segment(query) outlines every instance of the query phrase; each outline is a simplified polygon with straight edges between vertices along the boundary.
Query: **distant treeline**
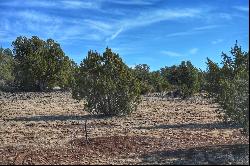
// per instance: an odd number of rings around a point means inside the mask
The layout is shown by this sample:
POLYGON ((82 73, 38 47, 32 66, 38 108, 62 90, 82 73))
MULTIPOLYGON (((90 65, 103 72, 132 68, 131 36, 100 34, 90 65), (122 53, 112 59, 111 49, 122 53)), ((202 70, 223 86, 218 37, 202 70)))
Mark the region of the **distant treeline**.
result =
POLYGON ((182 61, 180 65, 161 68, 157 71, 150 72, 150 67, 146 64, 140 64, 130 69, 122 60, 118 54, 112 52, 111 48, 106 48, 105 52, 101 56, 98 52, 89 51, 87 57, 78 65, 64 53, 60 46, 60 44, 51 39, 44 41, 35 36, 29 38, 21 36, 12 42, 13 49, 8 49, 0 48, 0 88, 3 90, 9 89, 29 91, 45 91, 50 90, 57 86, 65 90, 72 90, 74 98, 87 98, 87 105, 91 112, 110 114, 121 114, 118 110, 122 110, 122 113, 130 113, 137 105, 139 95, 155 92, 175 91, 180 97, 185 98, 189 97, 198 92, 205 91, 217 102, 221 105, 221 109, 226 113, 224 118, 238 123, 244 125, 248 132, 249 120, 249 52, 244 52, 237 43, 231 49, 230 56, 222 52, 222 67, 207 58, 207 70, 203 71, 194 67, 190 61, 182 61), (131 105, 134 105, 132 109, 131 105))

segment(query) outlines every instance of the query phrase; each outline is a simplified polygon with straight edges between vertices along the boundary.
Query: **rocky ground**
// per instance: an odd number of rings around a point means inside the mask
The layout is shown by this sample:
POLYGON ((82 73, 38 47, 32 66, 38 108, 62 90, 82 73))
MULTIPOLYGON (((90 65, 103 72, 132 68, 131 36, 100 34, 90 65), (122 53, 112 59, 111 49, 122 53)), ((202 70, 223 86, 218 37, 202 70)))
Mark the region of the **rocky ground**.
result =
POLYGON ((216 110, 218 106, 199 96, 193 98, 188 100, 181 100, 177 98, 171 98, 164 96, 154 95, 143 97, 142 102, 139 106, 138 111, 129 116, 123 117, 114 117, 110 118, 99 116, 90 115, 84 111, 83 102, 72 99, 70 93, 64 92, 36 93, 35 92, 23 93, 6 93, 0 92, 0 164, 249 164, 249 138, 240 133, 241 129, 237 126, 223 123, 218 117, 216 110), (87 119, 88 142, 86 142, 84 124, 87 119))

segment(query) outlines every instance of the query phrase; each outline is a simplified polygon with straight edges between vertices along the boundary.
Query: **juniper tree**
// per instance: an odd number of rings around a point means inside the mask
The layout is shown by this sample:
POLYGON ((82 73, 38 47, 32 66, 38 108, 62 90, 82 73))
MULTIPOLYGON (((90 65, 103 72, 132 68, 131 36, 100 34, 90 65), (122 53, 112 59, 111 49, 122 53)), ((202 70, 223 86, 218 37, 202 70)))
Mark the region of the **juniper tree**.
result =
POLYGON ((73 81, 74 64, 73 61, 68 58, 63 51, 58 43, 51 39, 44 41, 35 36, 33 36, 29 39, 25 37, 20 36, 11 44, 13 45, 14 57, 16 64, 14 69, 15 77, 15 81, 20 88, 26 90, 45 90, 46 87, 51 88, 54 86, 60 86, 61 88, 65 88, 70 87, 73 81))
POLYGON ((177 84, 180 88, 182 93, 182 96, 185 98, 191 96, 196 92, 199 90, 198 75, 198 70, 194 67, 190 61, 185 62, 184 60, 178 67, 177 78, 177 84))
POLYGON ((160 92, 165 91, 169 88, 169 84, 167 80, 161 75, 160 71, 154 71, 150 72, 150 67, 146 64, 139 64, 138 66, 137 64, 133 70, 135 76, 140 82, 141 95, 142 94, 144 94, 152 92, 160 92))
POLYGON ((5 87, 5 84, 9 84, 13 83, 14 79, 13 71, 14 65, 14 61, 13 57, 12 52, 10 49, 6 49, 0 48, 0 87, 2 83, 5 87))
POLYGON ((184 98, 192 96, 194 93, 198 92, 200 84, 199 85, 198 71, 192 64, 190 61, 184 62, 186 61, 182 61, 180 65, 176 66, 177 65, 174 65, 170 67, 161 68, 161 75, 171 84, 171 88, 174 90, 180 91, 182 97, 184 98))
POLYGON ((209 59, 207 63, 208 67, 207 72, 207 90, 210 95, 214 97, 215 101, 219 103, 222 109, 221 110, 224 114, 224 120, 228 121, 232 121, 244 127, 244 129, 249 135, 249 52, 244 52, 238 44, 237 45, 237 40, 235 46, 230 50, 231 56, 229 56, 222 52, 222 67, 220 67, 209 59))
POLYGON ((150 66, 149 66, 146 64, 138 64, 138 66, 137 64, 133 70, 132 70, 135 76, 139 81, 140 85, 141 94, 145 94, 153 91, 153 87, 154 86, 150 85, 149 81, 150 77, 150 66))
POLYGON ((125 63, 121 59, 118 54, 112 52, 111 48, 106 48, 106 50, 101 56, 98 52, 89 51, 87 56, 82 62, 79 67, 79 71, 76 75, 76 85, 73 91, 73 97, 79 99, 85 98, 86 102, 85 106, 87 111, 94 114, 115 115, 124 115, 130 113, 136 109, 140 100, 139 92, 140 92, 138 80, 134 76, 131 71, 125 63))
POLYGON ((152 71, 154 72, 150 72, 150 77, 149 82, 152 87, 153 87, 153 91, 156 92, 162 92, 168 90, 170 86, 167 80, 162 77, 160 73, 160 71, 152 71))

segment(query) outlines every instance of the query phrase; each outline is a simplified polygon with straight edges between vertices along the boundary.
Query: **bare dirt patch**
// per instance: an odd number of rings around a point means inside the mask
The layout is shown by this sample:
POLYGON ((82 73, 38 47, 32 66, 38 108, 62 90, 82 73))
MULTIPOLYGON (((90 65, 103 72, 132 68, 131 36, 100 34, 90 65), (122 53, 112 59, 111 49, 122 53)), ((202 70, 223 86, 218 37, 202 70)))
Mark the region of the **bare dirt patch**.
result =
POLYGON ((218 105, 211 103, 203 98, 199 98, 194 100, 184 100, 154 97, 144 97, 142 102, 139 106, 138 111, 129 116, 123 117, 114 117, 110 118, 99 116, 92 116, 85 112, 83 106, 83 101, 79 102, 71 98, 70 93, 64 92, 38 93, 31 92, 27 93, 1 93, 0 96, 0 164, 217 164, 249 164, 249 142, 248 137, 242 135, 238 126, 223 123, 217 116, 216 110, 218 105), (87 118, 89 145, 85 142, 84 123, 87 118))

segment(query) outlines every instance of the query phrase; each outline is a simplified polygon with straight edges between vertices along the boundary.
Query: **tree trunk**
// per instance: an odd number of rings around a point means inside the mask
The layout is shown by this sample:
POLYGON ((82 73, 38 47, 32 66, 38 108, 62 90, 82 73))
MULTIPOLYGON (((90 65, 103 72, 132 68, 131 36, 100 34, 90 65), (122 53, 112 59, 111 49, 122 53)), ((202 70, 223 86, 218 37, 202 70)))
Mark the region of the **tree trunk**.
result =
POLYGON ((88 139, 87 126, 87 118, 85 121, 85 134, 86 144, 90 143, 89 142, 88 139))

